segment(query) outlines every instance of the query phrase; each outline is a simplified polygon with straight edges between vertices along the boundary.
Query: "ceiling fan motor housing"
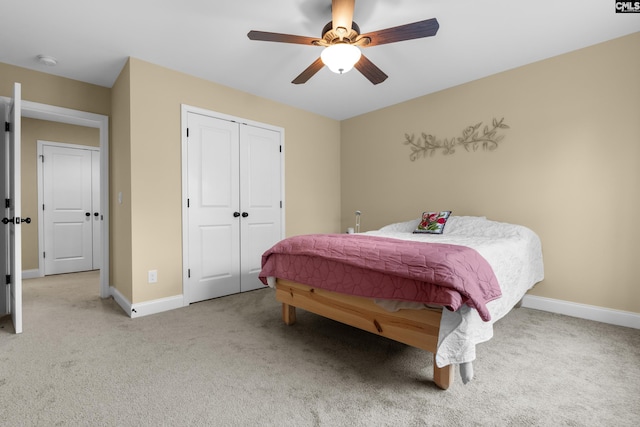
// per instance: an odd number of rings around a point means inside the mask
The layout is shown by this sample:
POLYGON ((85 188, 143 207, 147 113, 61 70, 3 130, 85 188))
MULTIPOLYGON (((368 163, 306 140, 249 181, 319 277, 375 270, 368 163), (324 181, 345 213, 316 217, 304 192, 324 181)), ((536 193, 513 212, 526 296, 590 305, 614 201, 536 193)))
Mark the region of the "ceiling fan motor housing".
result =
POLYGON ((333 23, 332 21, 325 25, 322 31, 322 41, 319 40, 319 42, 325 41, 321 44, 327 46, 341 42, 345 42, 350 44, 354 44, 360 34, 360 29, 358 25, 353 21, 351 25, 351 29, 344 29, 340 27, 336 29, 333 29, 333 23))

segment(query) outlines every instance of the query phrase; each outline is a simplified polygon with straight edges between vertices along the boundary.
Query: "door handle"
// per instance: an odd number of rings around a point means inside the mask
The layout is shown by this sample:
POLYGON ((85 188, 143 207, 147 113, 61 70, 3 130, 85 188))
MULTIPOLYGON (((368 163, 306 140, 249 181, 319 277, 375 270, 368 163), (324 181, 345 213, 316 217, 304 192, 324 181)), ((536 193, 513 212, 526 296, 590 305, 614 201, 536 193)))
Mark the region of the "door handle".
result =
POLYGON ((18 225, 21 223, 25 223, 29 224, 31 223, 31 219, 30 217, 22 218, 18 217, 12 218, 6 218, 6 217, 2 219, 2 223, 6 225, 10 223, 16 223, 14 224, 18 225))
POLYGON ((233 216, 237 218, 238 217, 240 216, 240 212, 234 212, 233 216))
POLYGON ((91 215, 90 212, 86 212, 85 215, 88 217, 91 215))
POLYGON ((247 212, 243 212, 242 215, 243 218, 245 218, 249 216, 249 214, 247 212))
POLYGON ((99 215, 98 211, 97 213, 96 211, 94 214, 95 217, 98 217, 99 215))

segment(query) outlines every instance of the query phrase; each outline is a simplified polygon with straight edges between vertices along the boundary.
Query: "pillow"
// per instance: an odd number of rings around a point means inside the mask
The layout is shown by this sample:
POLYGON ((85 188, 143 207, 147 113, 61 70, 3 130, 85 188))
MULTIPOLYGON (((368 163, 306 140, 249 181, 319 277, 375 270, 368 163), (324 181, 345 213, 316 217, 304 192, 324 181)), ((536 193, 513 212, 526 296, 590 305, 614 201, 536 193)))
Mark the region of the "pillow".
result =
POLYGON ((441 211, 439 212, 424 212, 422 215, 422 219, 413 233, 441 234, 442 234, 447 221, 452 211, 441 211))

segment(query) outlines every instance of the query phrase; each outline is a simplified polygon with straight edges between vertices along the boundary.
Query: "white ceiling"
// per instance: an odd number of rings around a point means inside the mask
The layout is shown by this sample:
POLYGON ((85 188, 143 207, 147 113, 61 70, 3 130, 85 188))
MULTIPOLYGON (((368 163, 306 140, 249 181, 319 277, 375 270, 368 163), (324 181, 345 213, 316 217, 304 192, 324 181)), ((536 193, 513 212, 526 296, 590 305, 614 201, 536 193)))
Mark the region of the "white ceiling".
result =
MULTIPOLYGON (((334 74, 325 67, 303 86, 289 83, 319 56, 322 48, 291 44, 251 41, 245 35, 252 29, 321 38, 322 27, 331 20, 330 0, 18 0, 0 0, 3 19, 0 28, 0 62, 6 63, 108 87, 112 86, 126 60, 130 56, 325 116, 341 120, 523 65, 640 31, 640 14, 615 14, 615 1, 608 0, 358 0, 353 17, 363 33, 436 17, 441 27, 436 36, 363 49, 363 53, 390 77, 375 87, 355 69, 343 75, 334 74), (59 59, 56 67, 41 66, 35 59, 41 53, 59 59)), ((629 54, 638 56, 640 49, 629 54)))

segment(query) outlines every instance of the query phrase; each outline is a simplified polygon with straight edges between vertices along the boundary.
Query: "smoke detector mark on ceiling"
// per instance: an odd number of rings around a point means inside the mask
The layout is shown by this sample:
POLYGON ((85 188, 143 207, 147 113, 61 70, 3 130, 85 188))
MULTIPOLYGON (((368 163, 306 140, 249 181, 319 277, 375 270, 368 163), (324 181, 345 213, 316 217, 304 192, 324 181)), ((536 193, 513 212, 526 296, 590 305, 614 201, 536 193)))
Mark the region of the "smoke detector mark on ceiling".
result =
POLYGON ((45 55, 39 55, 35 58, 39 63, 43 65, 52 67, 57 65, 58 61, 57 59, 51 56, 45 55))

